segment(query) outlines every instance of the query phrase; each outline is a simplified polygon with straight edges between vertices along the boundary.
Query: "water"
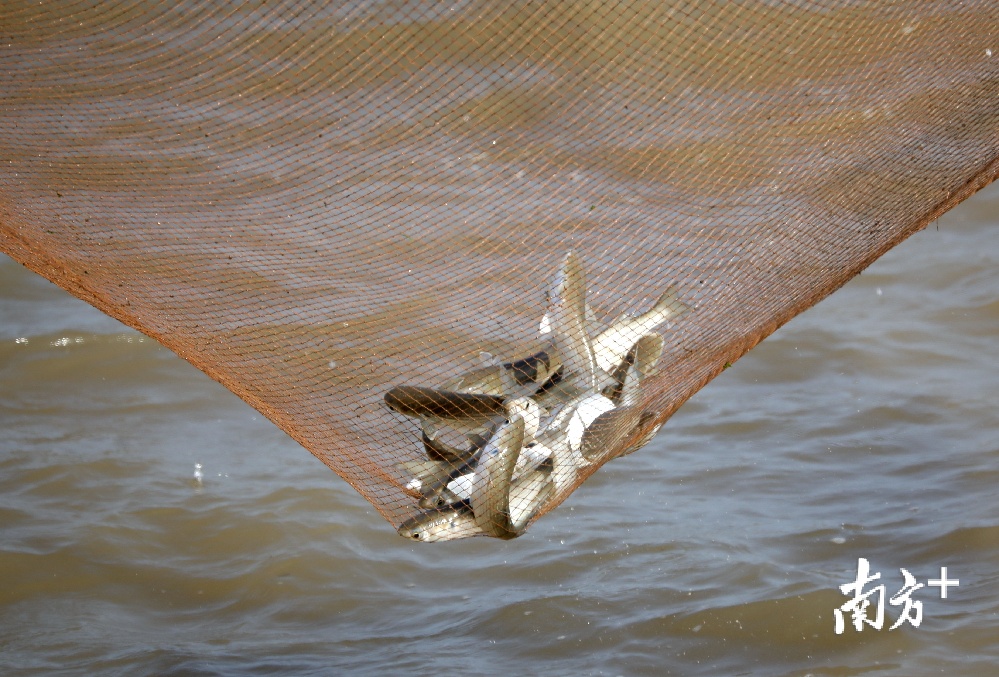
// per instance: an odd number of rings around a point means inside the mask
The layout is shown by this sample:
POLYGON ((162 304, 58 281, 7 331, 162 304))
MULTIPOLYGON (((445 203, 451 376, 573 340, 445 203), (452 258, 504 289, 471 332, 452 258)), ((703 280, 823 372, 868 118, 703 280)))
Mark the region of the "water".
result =
POLYGON ((264 674, 397 673, 498 674, 856 675, 993 674, 999 655, 999 504, 999 417, 996 413, 999 311, 999 187, 981 193, 893 251, 843 289, 769 338, 687 403, 643 451, 608 464, 555 511, 514 542, 479 539, 431 546, 406 542, 343 481, 245 404, 155 342, 115 322, 5 258, 0 263, 0 663, 3 674, 264 674), (833 610, 848 600, 837 587, 855 580, 859 557, 867 558, 891 596, 903 586, 902 567, 924 584, 946 568, 961 583, 942 600, 938 587, 922 587, 911 596, 922 604, 922 623, 888 631, 902 607, 889 605, 883 630, 834 632, 833 610))

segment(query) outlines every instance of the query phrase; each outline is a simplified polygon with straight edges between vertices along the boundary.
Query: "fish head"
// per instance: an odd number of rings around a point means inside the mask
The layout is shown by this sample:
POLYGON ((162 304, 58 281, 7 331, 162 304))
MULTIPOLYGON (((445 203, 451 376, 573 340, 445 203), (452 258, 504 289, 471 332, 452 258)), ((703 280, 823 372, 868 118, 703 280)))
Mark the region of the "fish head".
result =
POLYGON ((463 502, 444 507, 425 511, 403 522, 397 531, 399 535, 410 540, 421 542, 434 542, 458 539, 472 536, 481 533, 480 529, 476 526, 472 512, 467 503, 463 502))
POLYGON ((541 418, 545 413, 534 399, 527 397, 522 397, 509 400, 506 405, 507 416, 512 420, 516 416, 521 417, 524 422, 525 438, 532 439, 539 429, 541 418))
POLYGON ((484 454, 507 456, 519 454, 524 442, 526 427, 524 417, 519 413, 510 414, 508 421, 499 427, 493 437, 489 442, 484 450, 484 454))

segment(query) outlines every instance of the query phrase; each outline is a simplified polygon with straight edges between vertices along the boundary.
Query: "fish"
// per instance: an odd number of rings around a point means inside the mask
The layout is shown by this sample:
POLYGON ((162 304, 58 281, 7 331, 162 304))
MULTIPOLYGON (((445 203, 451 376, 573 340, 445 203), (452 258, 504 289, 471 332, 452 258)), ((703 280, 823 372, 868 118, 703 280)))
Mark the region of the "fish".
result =
MULTIPOLYGON (((476 521, 470 500, 462 499, 438 508, 423 511, 404 522, 397 531, 402 537, 421 542, 435 542, 453 540, 480 535, 496 535, 483 531, 476 521)), ((551 478, 552 464, 544 464, 510 485, 507 530, 503 530, 501 538, 509 539, 521 535, 529 522, 551 495, 553 488, 551 478)))
MULTIPOLYGON (((403 471, 414 476, 406 486, 407 490, 419 496, 419 506, 425 508, 436 508, 467 497, 467 491, 456 490, 451 484, 457 482, 458 488, 468 484, 468 477, 474 477, 474 470, 482 451, 487 445, 490 438, 484 435, 469 435, 470 447, 465 450, 459 450, 437 439, 432 439, 424 432, 422 436, 423 445, 428 455, 428 460, 407 462, 399 465, 403 471)), ((543 412, 531 398, 519 398, 507 402, 506 409, 509 418, 520 417, 524 422, 524 439, 533 442, 533 435, 537 432, 543 412)))
MULTIPOLYGON (((451 491, 449 485, 452 481, 473 471, 478 461, 479 456, 489 441, 489 436, 469 436, 470 448, 449 460, 435 462, 432 471, 416 476, 414 481, 407 484, 407 488, 419 493, 419 506, 425 508, 435 508, 457 501, 461 498, 451 491)), ((439 450, 443 447, 458 452, 437 440, 430 440, 424 433, 423 438, 425 448, 439 450)), ((419 463, 427 463, 423 461, 403 465, 404 470, 409 468, 420 469, 419 463)))
POLYGON ((580 442, 580 454, 589 463, 604 462, 612 458, 631 452, 617 452, 614 456, 610 455, 642 422, 642 410, 640 406, 640 385, 643 375, 636 364, 632 364, 627 371, 621 391, 618 405, 597 415, 586 427, 582 434, 580 442))
POLYGON ((619 452, 611 456, 612 451, 638 427, 642 411, 637 407, 631 406, 622 406, 606 412, 597 417, 585 431, 582 438, 580 452, 588 463, 599 463, 624 454, 626 452, 619 452))
POLYGON ((493 438, 483 451, 476 469, 470 497, 475 523, 481 531, 491 536, 503 539, 510 539, 519 535, 513 527, 510 520, 510 492, 513 473, 524 442, 525 424, 523 417, 518 415, 499 428, 493 438))
POLYGON ((662 354, 664 346, 664 338, 658 334, 653 333, 642 336, 628 352, 624 359, 611 374, 614 380, 614 384, 605 388, 602 393, 617 405, 620 404, 628 374, 633 366, 638 370, 638 381, 654 373, 656 365, 662 354))
MULTIPOLYGON (((585 274, 580 258, 570 251, 567 255, 548 292, 549 309, 547 313, 553 341, 564 370, 563 379, 571 378, 582 382, 583 386, 598 391, 610 382, 610 375, 599 366, 589 334, 586 318, 586 289, 585 274)), ((620 356, 627 352, 627 347, 620 356)))
MULTIPOLYGON (((545 447, 536 443, 528 447, 524 447, 515 466, 511 482, 511 495, 522 492, 521 485, 532 482, 534 473, 539 472, 546 477, 550 476, 554 466, 551 452, 545 447)), ((476 471, 455 477, 447 486, 448 491, 459 500, 470 499, 477 480, 476 471)))
POLYGON ((414 461, 406 461, 398 464, 399 469, 407 476, 412 477, 406 486, 407 491, 422 495, 425 486, 432 485, 442 481, 447 481, 451 464, 443 462, 424 459, 414 461))
POLYGON ((505 418, 505 398, 494 395, 463 393, 418 386, 395 386, 385 394, 384 401, 389 408, 404 415, 420 419, 426 436, 432 440, 437 438, 437 426, 446 425, 459 432, 473 434, 482 432, 499 420, 505 418))
POLYGON ((479 535, 483 533, 476 523, 469 501, 460 501, 443 507, 424 511, 405 521, 401 524, 397 531, 399 535, 414 541, 425 542, 435 542, 452 540, 479 535))
POLYGON ((459 449, 445 443, 439 438, 431 439, 424 431, 421 435, 421 440, 429 460, 443 462, 455 466, 464 464, 477 455, 492 436, 496 428, 494 424, 487 427, 482 434, 471 434, 466 436, 470 446, 466 449, 459 449))
MULTIPOLYGON (((533 441, 523 446, 515 464, 512 479, 513 484, 519 481, 525 474, 546 465, 550 467, 552 462, 551 453, 545 446, 533 441)), ((450 491, 461 499, 469 498, 471 489, 475 481, 474 464, 468 464, 471 470, 453 474, 447 486, 450 491)), ((525 424, 525 442, 527 439, 527 429, 525 424)))
MULTIPOLYGON (((640 449, 650 442, 656 435, 664 423, 660 422, 654 425, 633 443, 619 453, 619 456, 628 455, 640 449)), ((635 427, 639 428, 643 427, 656 418, 656 414, 651 411, 647 410, 642 412, 638 422, 635 427)))
POLYGON ((634 317, 624 313, 593 339, 592 346, 596 363, 607 372, 613 372, 637 342, 665 321, 676 318, 689 311, 689 307, 679 300, 677 290, 671 287, 664 292, 650 310, 634 317))
MULTIPOLYGON (((598 333, 597 329, 599 325, 588 303, 584 303, 584 314, 588 333, 592 336, 598 333)), ((538 332, 540 336, 545 336, 551 333, 551 325, 548 312, 546 311, 539 324, 538 332)), ((546 291, 546 304, 549 304, 548 298, 550 293, 546 291)))
POLYGON ((526 528, 528 522, 536 515, 538 511, 550 498, 554 489, 552 478, 553 463, 547 462, 536 467, 528 473, 511 483, 508 502, 509 506, 509 529, 518 536, 522 534, 526 528))
POLYGON ((542 409, 534 399, 526 397, 512 399, 507 401, 506 405, 507 419, 512 420, 516 415, 524 419, 525 434, 524 445, 531 444, 534 440, 534 435, 538 432, 542 418, 547 412, 542 409))
POLYGON ((386 404, 393 410, 408 416, 424 418, 434 418, 448 420, 492 420, 495 416, 504 414, 505 398, 493 395, 462 393, 417 386, 394 386, 384 396, 386 404))
POLYGON ((489 395, 507 398, 516 398, 534 395, 542 386, 560 367, 554 347, 550 342, 543 349, 519 360, 482 367, 466 372, 445 382, 442 386, 443 390, 461 393, 489 395))
POLYGON ((567 438, 570 446, 573 451, 579 450, 582 445, 582 438, 586 431, 598 417, 614 409, 616 405, 608 398, 599 394, 591 394, 581 399, 569 419, 566 428, 567 438))
POLYGON ((536 445, 529 450, 537 456, 545 455, 551 458, 553 463, 552 478, 555 493, 560 495, 575 483, 578 469, 591 464, 581 453, 583 435, 587 426, 602 413, 614 408, 614 404, 607 398, 602 395, 589 392, 583 392, 563 405, 547 422, 546 426, 535 435, 536 445))

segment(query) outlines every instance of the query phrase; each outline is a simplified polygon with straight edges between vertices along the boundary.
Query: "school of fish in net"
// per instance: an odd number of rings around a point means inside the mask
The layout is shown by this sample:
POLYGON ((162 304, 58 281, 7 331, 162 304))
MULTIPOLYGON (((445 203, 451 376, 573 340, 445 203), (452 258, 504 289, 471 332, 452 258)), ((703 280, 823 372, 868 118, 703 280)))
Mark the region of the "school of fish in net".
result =
POLYGON ((393 411, 416 420, 425 459, 400 463, 399 468, 408 479, 406 490, 417 502, 418 512, 397 529, 401 536, 426 543, 483 535, 505 539, 519 537, 547 501, 575 484, 579 470, 632 452, 645 445, 657 433, 658 425, 630 443, 624 444, 653 415, 639 407, 641 381, 653 374, 663 351, 664 338, 653 330, 689 310, 672 289, 667 289, 649 311, 633 317, 625 313, 601 331, 586 304, 585 270, 578 256, 569 251, 547 292, 548 307, 538 330, 546 340, 541 351, 507 363, 483 354, 485 365, 445 381, 439 388, 408 385, 393 386, 384 396, 385 404, 393 411))

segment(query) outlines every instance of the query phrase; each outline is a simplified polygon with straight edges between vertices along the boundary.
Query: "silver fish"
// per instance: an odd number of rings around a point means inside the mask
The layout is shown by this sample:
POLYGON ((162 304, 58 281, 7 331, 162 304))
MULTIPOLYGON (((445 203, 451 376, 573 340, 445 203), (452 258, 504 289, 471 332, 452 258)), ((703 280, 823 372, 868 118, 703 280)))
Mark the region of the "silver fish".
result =
POLYGON ((506 424, 500 427, 496 434, 483 451, 475 472, 475 478, 471 491, 471 501, 475 522, 482 532, 495 537, 505 539, 513 538, 519 535, 510 523, 510 488, 514 469, 524 442, 525 428, 524 419, 520 416, 515 416, 506 424))
POLYGON ((643 335, 628 352, 624 359, 611 374, 615 384, 604 389, 602 393, 617 405, 621 404, 621 398, 630 372, 633 367, 638 371, 635 386, 639 380, 652 374, 656 365, 662 354, 664 346, 664 338, 657 333, 643 335))
MULTIPOLYGON (((469 500, 460 500, 442 507, 424 511, 405 521, 397 530, 402 537, 421 542, 433 542, 453 540, 485 534, 496 536, 495 530, 483 531, 477 523, 469 500)), ((501 538, 508 539, 521 535, 527 524, 552 493, 551 463, 535 469, 510 485, 508 501, 508 519, 500 533, 501 538)))
POLYGON ((491 395, 506 398, 516 398, 534 395, 561 365, 557 361, 554 346, 549 343, 540 351, 521 359, 510 362, 491 365, 472 370, 448 380, 443 385, 441 389, 461 393, 491 395))
POLYGON ((552 458, 554 467, 552 473, 555 492, 560 495, 576 482, 578 469, 591 464, 581 453, 582 440, 586 427, 600 414, 614 408, 614 404, 607 398, 593 392, 583 392, 562 406, 547 422, 543 430, 536 435, 537 444, 531 449, 534 454, 546 454, 552 458))
POLYGON ((425 511, 405 521, 397 530, 400 535, 411 540, 422 542, 434 542, 451 540, 475 536, 483 533, 476 523, 470 505, 466 502, 460 502, 440 508, 425 511))
POLYGON ((406 490, 422 493, 425 486, 429 486, 448 479, 449 469, 453 467, 450 463, 425 459, 414 461, 408 461, 398 464, 399 469, 407 476, 411 478, 406 486, 406 490))
POLYGON ((545 504, 551 496, 554 488, 551 476, 553 468, 551 462, 537 467, 533 470, 511 483, 509 498, 509 529, 517 535, 522 534, 528 523, 537 513, 541 506, 545 504))
POLYGON ((619 317, 593 340, 592 345, 596 362, 604 371, 611 372, 616 368, 640 338, 648 334, 659 325, 668 320, 678 317, 688 311, 689 307, 678 299, 676 289, 670 288, 663 293, 652 309, 635 317, 625 314, 619 317))
MULTIPOLYGON (((488 444, 490 440, 482 436, 471 436, 472 446, 460 463, 449 465, 445 472, 439 472, 420 486, 421 497, 419 505, 426 508, 435 507, 469 497, 470 487, 475 480, 475 468, 478 462, 480 453, 488 444)), ((538 430, 543 412, 534 400, 525 397, 507 401, 506 409, 509 421, 520 419, 523 423, 523 444, 533 443, 533 436, 538 430)), ((424 435, 424 447, 438 449, 447 446, 437 441, 430 440, 424 435)), ((532 454, 525 454, 522 459, 518 455, 518 460, 528 461, 532 454)), ((537 465, 545 459, 539 459, 537 465)))
POLYGON ((469 436, 470 446, 464 453, 444 444, 438 440, 430 440, 424 433, 423 437, 424 445, 428 452, 432 449, 437 452, 447 449, 451 453, 461 453, 448 460, 435 461, 431 459, 401 464, 403 470, 414 470, 414 480, 407 485, 407 489, 412 489, 420 494, 419 506, 423 508, 437 508, 462 499, 448 488, 452 481, 473 471, 481 452, 487 444, 490 438, 483 436, 469 436), (419 464, 429 464, 429 468, 425 467, 419 464))
MULTIPOLYGON (((566 256, 548 294, 549 309, 547 314, 554 343, 563 366, 563 377, 581 381, 583 386, 597 390, 609 384, 610 376, 599 365, 589 335, 586 319, 586 282, 582 263, 571 250, 566 256)), ((627 351, 627 347, 621 354, 622 359, 627 351)), ((611 366, 615 367, 620 359, 611 366)))
MULTIPOLYGON (((610 455, 641 423, 640 392, 639 387, 643 376, 636 365, 632 365, 628 369, 621 392, 618 406, 600 414, 588 424, 582 435, 580 453, 589 463, 602 462, 614 457, 610 455)), ((617 452, 615 456, 631 453, 627 452, 617 452)))
POLYGON ((538 432, 542 418, 547 412, 542 409, 534 399, 526 397, 512 399, 507 401, 506 406, 507 418, 512 421, 514 417, 518 416, 524 419, 525 433, 524 445, 531 444, 534 440, 534 435, 538 432))
MULTIPOLYGON (((534 486, 537 480, 535 476, 539 472, 545 479, 550 477, 553 467, 552 452, 540 444, 535 444, 523 448, 514 469, 513 478, 510 484, 510 496, 534 496, 531 492, 522 488, 526 486, 534 486)), ((471 499, 473 489, 478 481, 476 471, 456 477, 450 482, 447 487, 451 495, 456 497, 454 501, 471 499)), ((516 506, 511 506, 511 520, 513 520, 516 506)), ((516 509, 522 510, 526 507, 522 505, 516 509)), ((535 509, 541 502, 537 501, 535 509)), ((530 504, 529 500, 526 505, 530 504)))

